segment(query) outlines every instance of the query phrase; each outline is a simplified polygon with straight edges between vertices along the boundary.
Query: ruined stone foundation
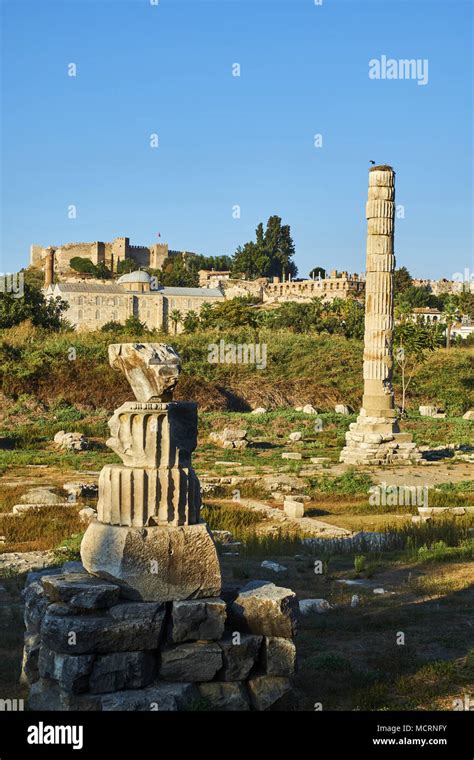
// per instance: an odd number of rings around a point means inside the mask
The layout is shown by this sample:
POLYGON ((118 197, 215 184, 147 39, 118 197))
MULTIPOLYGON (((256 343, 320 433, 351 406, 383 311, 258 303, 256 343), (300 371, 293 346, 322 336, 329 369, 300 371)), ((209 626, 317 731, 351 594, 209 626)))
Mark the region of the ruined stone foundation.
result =
POLYGON ((290 691, 290 680, 295 668, 295 647, 293 642, 297 605, 294 592, 263 581, 251 583, 223 599, 218 597, 163 603, 130 601, 122 597, 120 585, 96 578, 84 572, 79 563, 69 563, 62 570, 32 573, 24 593, 26 626, 23 675, 30 687, 28 705, 31 711, 184 711, 191 709, 230 711, 267 710, 290 691))
POLYGON ((394 401, 392 382, 393 365, 394 293, 394 274, 395 266, 394 243, 395 195, 395 172, 388 165, 371 168, 369 175, 368 201, 366 208, 368 227, 366 265, 366 293, 363 376, 364 380, 364 392, 361 412, 356 423, 351 424, 346 436, 346 445, 339 456, 342 462, 357 465, 366 464, 381 465, 403 460, 420 460, 421 455, 409 434, 400 433, 394 401))
POLYGON ((114 344, 108 347, 111 366, 124 372, 131 385, 136 399, 118 408, 109 422, 111 437, 106 444, 121 457, 123 464, 103 467, 99 479, 98 520, 89 524, 81 545, 82 562, 63 567, 63 573, 36 575, 25 591, 25 641, 23 673, 30 686, 29 706, 31 710, 168 711, 195 709, 195 705, 214 710, 266 710, 288 691, 295 661, 294 633, 297 604, 294 592, 263 582, 254 582, 222 599, 220 564, 212 534, 200 517, 200 486, 190 462, 197 440, 197 409, 194 403, 171 401, 180 370, 180 359, 172 347, 162 344, 114 344))

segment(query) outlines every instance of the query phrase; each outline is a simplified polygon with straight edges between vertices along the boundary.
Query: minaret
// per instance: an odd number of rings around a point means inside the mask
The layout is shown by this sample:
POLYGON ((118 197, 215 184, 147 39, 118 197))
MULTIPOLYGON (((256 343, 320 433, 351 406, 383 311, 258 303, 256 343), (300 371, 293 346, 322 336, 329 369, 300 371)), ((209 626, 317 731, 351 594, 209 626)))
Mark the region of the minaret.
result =
POLYGON ((356 423, 351 424, 346 437, 346 445, 341 454, 341 461, 353 464, 386 464, 398 459, 420 459, 421 455, 417 450, 410 434, 400 434, 399 429, 392 385, 393 361, 394 295, 394 274, 395 266, 394 243, 395 193, 395 173, 391 166, 373 166, 369 173, 368 199, 366 209, 368 224, 366 263, 366 290, 363 376, 364 380, 364 392, 361 412, 356 423))

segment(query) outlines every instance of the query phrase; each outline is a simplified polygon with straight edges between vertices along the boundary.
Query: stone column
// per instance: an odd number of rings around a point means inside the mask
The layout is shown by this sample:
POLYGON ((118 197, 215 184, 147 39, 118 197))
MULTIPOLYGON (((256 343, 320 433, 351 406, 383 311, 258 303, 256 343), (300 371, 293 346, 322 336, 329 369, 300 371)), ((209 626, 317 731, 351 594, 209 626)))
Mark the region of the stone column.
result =
POLYGON ((219 595, 221 585, 220 568, 213 539, 205 523, 200 521, 200 485, 190 461, 197 442, 197 405, 190 402, 173 402, 171 397, 180 371, 180 360, 174 349, 163 344, 115 344, 108 347, 111 366, 124 372, 132 387, 137 401, 122 404, 109 421, 111 436, 107 443, 122 460, 123 464, 105 465, 99 477, 98 521, 89 525, 81 546, 81 555, 84 566, 89 573, 122 583, 124 593, 131 598, 160 602, 219 595))
POLYGON ((54 283, 54 263, 55 249, 49 246, 46 250, 44 269, 44 287, 46 288, 54 283))
POLYGON ((366 206, 368 225, 366 264, 366 288, 364 350, 363 363, 364 392, 361 412, 356 423, 352 424, 346 436, 346 445, 341 454, 341 461, 353 464, 386 464, 398 459, 420 459, 421 455, 413 444, 411 435, 399 433, 392 383, 393 363, 394 293, 394 274, 395 266, 394 243, 395 195, 395 171, 389 166, 374 166, 369 173, 368 200, 366 206))

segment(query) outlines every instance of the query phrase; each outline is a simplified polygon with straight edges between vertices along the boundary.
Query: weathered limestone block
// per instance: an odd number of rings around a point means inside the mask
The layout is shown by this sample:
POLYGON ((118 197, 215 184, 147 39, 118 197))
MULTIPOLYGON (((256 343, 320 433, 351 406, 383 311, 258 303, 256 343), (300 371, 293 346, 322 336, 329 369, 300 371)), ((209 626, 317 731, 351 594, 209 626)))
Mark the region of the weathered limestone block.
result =
POLYGON ((231 427, 227 427, 219 432, 211 432, 209 436, 209 440, 214 443, 214 444, 223 448, 234 448, 241 449, 247 447, 249 443, 246 438, 247 434, 247 430, 231 427))
POLYGON ((222 666, 222 652, 218 644, 213 642, 194 642, 177 645, 161 651, 161 663, 158 676, 160 680, 182 682, 194 682, 211 681, 222 666))
POLYGON ((56 682, 42 677, 30 687, 28 705, 30 710, 37 711, 118 711, 124 712, 139 711, 149 711, 153 712, 186 710, 199 695, 193 684, 179 683, 157 683, 143 689, 119 691, 114 693, 98 694, 84 694, 74 695, 61 690, 56 682))
POLYGON ((89 573, 121 583, 122 594, 131 599, 160 602, 216 596, 220 594, 221 582, 220 566, 215 545, 210 532, 205 524, 171 527, 130 528, 107 525, 97 522, 89 524, 81 545, 81 555, 84 566, 89 573))
POLYGON ((198 523, 201 502, 199 481, 193 469, 181 467, 171 468, 134 468, 118 465, 105 465, 100 474, 100 496, 98 504, 98 518, 100 522, 116 525, 141 527, 155 525, 184 525, 198 523))
POLYGON ((349 415, 351 414, 353 410, 349 406, 342 404, 337 404, 335 407, 335 412, 339 414, 345 415, 349 415))
POLYGON ((262 660, 266 675, 291 677, 294 673, 296 660, 296 648, 294 644, 290 639, 278 637, 265 637, 262 650, 262 660))
POLYGON ((212 683, 203 683, 198 685, 198 689, 201 697, 209 704, 210 709, 218 711, 231 711, 233 712, 250 710, 248 693, 244 686, 240 683, 222 682, 214 682, 212 683))
POLYGON ((58 653, 79 655, 84 654, 150 650, 157 648, 162 637, 165 617, 165 608, 151 623, 147 620, 133 619, 116 620, 107 614, 67 615, 60 616, 51 614, 48 609, 41 626, 41 635, 43 644, 58 653))
POLYGON ((132 652, 118 652, 99 656, 95 659, 89 679, 89 691, 94 694, 111 692, 126 689, 136 689, 148 686, 153 680, 156 674, 157 664, 157 658, 152 652, 140 651, 132 652))
POLYGON ((298 518, 302 518, 304 515, 304 506, 301 502, 290 499, 285 498, 284 503, 284 511, 287 516, 293 519, 298 518))
POLYGON ((20 502, 28 504, 36 504, 53 505, 62 504, 64 500, 52 491, 51 488, 45 487, 36 487, 30 489, 20 497, 20 502))
POLYGON ((49 601, 45 594, 40 581, 34 581, 29 583, 23 592, 24 606, 24 621, 27 631, 32 634, 39 633, 42 621, 48 607, 49 601))
POLYGON ((197 600, 177 601, 172 603, 171 622, 171 640, 175 643, 202 640, 219 640, 223 634, 226 615, 226 603, 221 599, 201 599, 197 600))
POLYGON ((55 435, 53 441, 56 447, 69 451, 80 451, 85 450, 89 447, 89 443, 83 434, 77 431, 73 432, 58 431, 55 435))
POLYGON ((114 412, 108 423, 111 435, 106 444, 121 457, 124 464, 131 467, 189 467, 191 463, 191 456, 197 445, 197 406, 195 402, 164 402, 126 402, 114 412))
POLYGON ((474 420, 474 410, 469 410, 463 415, 463 419, 468 420, 474 420))
POLYGON ((235 626, 237 630, 268 636, 291 638, 296 634, 298 611, 298 605, 295 593, 289 589, 278 587, 274 584, 263 581, 254 581, 243 587, 234 602, 230 605, 229 610, 230 623, 235 626))
POLYGON ((85 573, 65 575, 61 574, 44 577, 41 582, 46 595, 51 602, 68 602, 71 607, 84 610, 106 608, 118 602, 120 593, 118 585, 92 577, 85 573))
POLYGON ((291 684, 289 679, 284 677, 263 675, 255 677, 248 682, 250 697, 253 708, 259 711, 264 711, 273 705, 291 689, 291 684))
POLYGON ((24 644, 22 666, 20 680, 21 683, 33 683, 39 679, 39 672, 38 665, 41 642, 41 638, 38 633, 32 634, 25 632, 24 637, 24 644))
POLYGON ((170 400, 178 379, 181 368, 181 359, 175 350, 167 344, 149 343, 145 344, 135 343, 127 344, 111 344, 108 348, 109 362, 112 368, 122 371, 127 378, 138 401, 145 402, 153 400, 170 400))
POLYGON ((283 458, 281 459, 296 460, 301 460, 302 458, 302 454, 297 452, 283 452, 281 456, 283 458))
POLYGON ((237 634, 235 632, 226 635, 219 643, 223 654, 223 667, 219 674, 219 678, 225 681, 242 681, 247 679, 252 669, 257 662, 262 641, 262 636, 247 634, 237 634))
POLYGON ((78 694, 88 690, 89 678, 94 660, 94 654, 68 654, 55 652, 49 649, 43 644, 40 651, 38 668, 40 676, 57 682, 60 688, 65 691, 72 694, 78 694))

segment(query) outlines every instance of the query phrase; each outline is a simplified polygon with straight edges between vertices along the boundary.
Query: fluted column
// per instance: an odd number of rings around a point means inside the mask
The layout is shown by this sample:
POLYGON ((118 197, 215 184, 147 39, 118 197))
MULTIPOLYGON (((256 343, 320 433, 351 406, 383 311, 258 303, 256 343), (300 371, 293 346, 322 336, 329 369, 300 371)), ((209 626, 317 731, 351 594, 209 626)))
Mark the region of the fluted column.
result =
POLYGON ((370 170, 366 215, 368 226, 366 257, 365 321, 363 365, 363 378, 364 386, 362 406, 357 422, 350 425, 346 437, 346 445, 341 453, 341 461, 351 464, 386 464, 401 459, 420 459, 421 455, 412 441, 411 435, 399 432, 392 385, 393 363, 394 297, 394 277, 395 265, 394 242, 395 198, 395 171, 389 166, 375 166, 370 170))

